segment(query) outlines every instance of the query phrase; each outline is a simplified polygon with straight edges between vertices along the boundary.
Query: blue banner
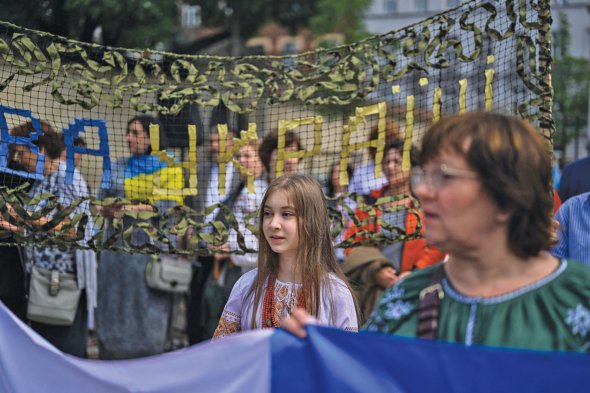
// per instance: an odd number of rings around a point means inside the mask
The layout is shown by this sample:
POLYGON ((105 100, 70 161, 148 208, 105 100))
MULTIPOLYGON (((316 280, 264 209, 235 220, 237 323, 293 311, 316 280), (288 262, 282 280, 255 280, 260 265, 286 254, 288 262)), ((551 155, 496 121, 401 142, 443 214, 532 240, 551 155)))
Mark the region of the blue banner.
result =
POLYGON ((590 392, 590 358, 584 354, 529 351, 473 347, 369 333, 356 334, 329 328, 314 326, 308 328, 309 339, 301 340, 281 330, 260 330, 236 335, 214 343, 206 343, 169 353, 135 360, 103 361, 80 359, 61 353, 16 318, 0 302, 0 393, 45 392, 282 392, 458 392, 590 392))

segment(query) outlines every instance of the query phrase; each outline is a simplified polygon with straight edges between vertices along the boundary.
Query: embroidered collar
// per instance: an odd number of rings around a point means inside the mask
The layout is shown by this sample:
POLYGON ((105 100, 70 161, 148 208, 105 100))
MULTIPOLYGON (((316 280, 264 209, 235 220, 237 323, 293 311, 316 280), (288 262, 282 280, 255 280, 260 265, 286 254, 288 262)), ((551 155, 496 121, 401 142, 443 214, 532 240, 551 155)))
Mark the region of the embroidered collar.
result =
POLYGON ((447 277, 443 278, 442 283, 443 289, 445 293, 458 302, 468 304, 476 304, 476 303, 489 305, 501 303, 512 299, 537 289, 559 277, 567 268, 568 264, 566 259, 562 259, 557 269, 547 276, 526 286, 504 294, 492 297, 487 297, 467 296, 454 289, 447 277))

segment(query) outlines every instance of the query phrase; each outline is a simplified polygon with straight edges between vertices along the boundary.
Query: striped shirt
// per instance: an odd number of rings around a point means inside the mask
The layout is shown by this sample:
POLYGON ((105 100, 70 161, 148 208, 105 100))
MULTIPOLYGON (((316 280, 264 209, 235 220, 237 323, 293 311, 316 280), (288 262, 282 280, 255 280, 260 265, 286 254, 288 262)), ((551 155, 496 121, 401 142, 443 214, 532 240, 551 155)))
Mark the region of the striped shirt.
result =
POLYGON ((590 191, 570 198, 558 210, 555 217, 560 224, 558 231, 558 243, 553 247, 552 252, 553 256, 573 259, 584 263, 590 266, 590 191))

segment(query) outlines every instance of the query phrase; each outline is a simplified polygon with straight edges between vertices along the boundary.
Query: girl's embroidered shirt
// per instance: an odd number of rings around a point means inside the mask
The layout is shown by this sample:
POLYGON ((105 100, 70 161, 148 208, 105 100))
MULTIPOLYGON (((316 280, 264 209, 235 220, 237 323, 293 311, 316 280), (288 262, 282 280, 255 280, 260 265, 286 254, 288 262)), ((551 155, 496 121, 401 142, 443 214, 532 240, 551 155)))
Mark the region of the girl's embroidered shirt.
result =
MULTIPOLYGON (((358 331, 358 325, 353 298, 346 284, 334 274, 330 273, 327 278, 328 288, 322 286, 320 308, 318 319, 319 323, 323 325, 336 327, 350 331, 358 331)), ((236 282, 225 307, 214 335, 213 340, 235 333, 251 329, 254 298, 247 295, 256 278, 258 268, 246 273, 236 282)), ((302 284, 283 282, 276 279, 273 297, 273 316, 275 321, 279 321, 285 318, 297 307, 298 297, 302 289, 302 284)), ((266 327, 262 320, 262 313, 264 296, 261 297, 257 312, 256 323, 257 329, 266 327)))

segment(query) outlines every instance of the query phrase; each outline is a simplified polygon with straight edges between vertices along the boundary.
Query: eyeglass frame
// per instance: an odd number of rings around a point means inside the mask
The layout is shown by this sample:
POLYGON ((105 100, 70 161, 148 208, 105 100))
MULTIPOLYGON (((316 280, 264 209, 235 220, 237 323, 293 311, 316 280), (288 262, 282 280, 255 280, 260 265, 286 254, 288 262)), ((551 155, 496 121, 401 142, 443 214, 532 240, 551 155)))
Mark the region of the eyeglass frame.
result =
POLYGON ((426 172, 422 167, 413 167, 410 171, 410 182, 411 188, 415 190, 417 188, 421 185, 426 185, 431 189, 437 190, 445 186, 448 181, 455 179, 468 179, 475 180, 479 179, 479 175, 470 170, 451 168, 447 165, 443 163, 438 168, 438 170, 426 172))

